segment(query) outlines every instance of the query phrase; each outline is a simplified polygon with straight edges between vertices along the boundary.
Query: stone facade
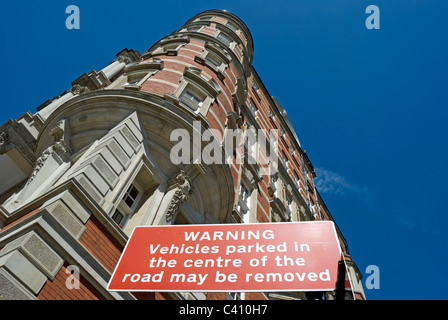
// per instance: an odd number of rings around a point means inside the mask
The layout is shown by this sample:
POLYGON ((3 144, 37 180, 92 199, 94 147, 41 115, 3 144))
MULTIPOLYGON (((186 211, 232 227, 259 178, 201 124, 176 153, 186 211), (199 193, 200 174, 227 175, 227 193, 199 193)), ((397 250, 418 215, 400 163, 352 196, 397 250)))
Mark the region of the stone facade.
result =
MULTIPOLYGON (((249 293, 236 296, 223 293, 125 293, 107 292, 106 286, 129 236, 136 225, 153 225, 334 220, 314 185, 314 168, 302 147, 283 107, 270 95, 253 67, 253 41, 247 26, 236 16, 225 11, 211 10, 199 14, 189 20, 177 31, 159 41, 142 54, 136 51, 125 49, 118 53, 115 60, 100 71, 94 70, 79 77, 65 93, 41 105, 34 114, 28 112, 18 119, 0 125, 0 167, 2 179, 0 185, 0 299, 304 299, 312 297, 304 293, 249 293), (174 164, 171 152, 179 142, 172 135, 177 129, 189 133, 190 160, 174 164), (209 145, 212 137, 229 161, 210 161, 211 155, 203 152, 209 145), (81 279, 76 289, 70 289, 71 266, 76 266, 81 279), (266 132, 277 132, 276 137, 262 136, 266 132), (206 130, 214 135, 206 140, 203 135, 206 130), (242 136, 229 135, 237 130, 242 136), (232 142, 230 151, 224 149, 232 142)), ((347 250, 346 240, 338 230, 355 299, 364 299, 360 273, 347 250)), ((334 293, 320 293, 322 298, 333 299, 334 293)))

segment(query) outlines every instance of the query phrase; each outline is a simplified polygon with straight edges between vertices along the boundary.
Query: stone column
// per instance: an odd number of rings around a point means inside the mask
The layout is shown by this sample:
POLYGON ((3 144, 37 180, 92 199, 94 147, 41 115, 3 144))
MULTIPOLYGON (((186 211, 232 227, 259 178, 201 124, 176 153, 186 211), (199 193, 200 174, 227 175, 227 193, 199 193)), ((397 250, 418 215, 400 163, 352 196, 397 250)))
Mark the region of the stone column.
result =
POLYGON ((108 79, 110 79, 114 77, 117 74, 124 68, 126 64, 117 60, 115 60, 115 61, 101 70, 108 79))
POLYGON ((41 110, 37 112, 43 119, 47 119, 51 114, 52 113, 63 104, 73 98, 75 95, 72 91, 68 91, 60 97, 54 100, 52 103, 45 107, 41 110))

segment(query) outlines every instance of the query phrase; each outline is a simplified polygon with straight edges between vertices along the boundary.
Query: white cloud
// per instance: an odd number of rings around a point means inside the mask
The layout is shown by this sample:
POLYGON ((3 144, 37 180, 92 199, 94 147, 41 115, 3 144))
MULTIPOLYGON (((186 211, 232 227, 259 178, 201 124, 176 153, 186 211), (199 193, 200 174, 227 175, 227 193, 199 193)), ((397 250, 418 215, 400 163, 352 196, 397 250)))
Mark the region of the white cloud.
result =
POLYGON ((363 197, 367 197, 368 195, 367 189, 359 186, 349 181, 343 176, 338 173, 322 168, 315 168, 316 170, 317 178, 315 179, 316 187, 320 193, 325 194, 347 195, 349 193, 356 193, 363 196, 363 197))

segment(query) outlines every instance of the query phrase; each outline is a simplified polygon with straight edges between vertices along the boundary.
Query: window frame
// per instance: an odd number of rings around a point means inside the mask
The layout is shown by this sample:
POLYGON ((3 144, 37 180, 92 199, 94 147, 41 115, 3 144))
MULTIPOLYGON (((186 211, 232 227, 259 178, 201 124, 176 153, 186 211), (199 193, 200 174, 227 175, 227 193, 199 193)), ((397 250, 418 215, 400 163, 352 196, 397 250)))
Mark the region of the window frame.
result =
POLYGON ((143 188, 135 181, 133 181, 122 195, 118 204, 114 212, 111 217, 121 228, 125 228, 125 227, 132 217, 136 212, 139 205, 140 204, 144 194, 143 188), (130 207, 125 199, 129 194, 132 188, 136 189, 138 193, 133 200, 133 202, 130 207), (113 218, 118 212, 122 217, 119 223, 113 218))
POLYGON ((226 78, 224 73, 231 61, 231 58, 227 52, 224 46, 217 47, 218 45, 210 42, 206 42, 204 49, 201 55, 195 57, 195 61, 202 65, 206 66, 212 70, 218 77, 222 81, 226 78), (211 59, 215 61, 220 65, 217 66, 207 59, 211 59))
POLYGON ((224 32, 220 31, 216 36, 216 39, 220 41, 225 47, 230 48, 231 48, 232 43, 234 43, 234 41, 230 38, 232 37, 227 36, 224 32))
POLYGON ((177 100, 177 103, 183 106, 196 115, 201 114, 199 115, 206 116, 211 105, 215 102, 216 98, 220 93, 221 89, 213 78, 207 79, 201 74, 203 70, 193 67, 185 67, 184 75, 179 85, 176 90, 172 95, 168 95, 177 100), (196 105, 187 101, 183 101, 180 97, 184 94, 185 90, 188 90, 197 96, 203 98, 202 105, 196 105))
POLYGON ((256 105, 251 98, 250 100, 249 98, 249 103, 248 108, 251 113, 254 117, 254 119, 257 115, 258 109, 256 105))
POLYGON ((243 179, 242 178, 238 192, 238 201, 237 208, 239 213, 240 213, 242 220, 243 223, 249 223, 250 221, 251 203, 252 196, 252 192, 253 190, 247 185, 243 179))
POLYGON ((179 97, 179 101, 183 104, 190 108, 194 113, 198 113, 201 108, 204 104, 206 98, 201 97, 191 86, 186 86, 184 90, 181 93, 179 97), (184 97, 189 96, 186 98, 184 97))
POLYGON ((110 85, 107 89, 117 89, 140 90, 143 83, 158 72, 158 71, 163 69, 164 63, 160 59, 154 58, 153 61, 148 61, 136 63, 131 64, 125 67, 122 75, 112 83, 110 85), (128 83, 134 80, 134 83, 128 83))
POLYGON ((237 33, 239 29, 232 23, 228 21, 227 22, 225 25, 226 27, 230 29, 236 33, 237 33))

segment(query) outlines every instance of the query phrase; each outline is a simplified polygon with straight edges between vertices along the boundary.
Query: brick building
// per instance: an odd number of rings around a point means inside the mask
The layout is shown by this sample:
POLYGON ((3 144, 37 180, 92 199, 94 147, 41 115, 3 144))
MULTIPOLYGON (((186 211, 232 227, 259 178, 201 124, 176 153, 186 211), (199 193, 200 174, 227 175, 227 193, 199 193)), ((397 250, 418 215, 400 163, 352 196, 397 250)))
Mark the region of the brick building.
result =
MULTIPOLYGON (((303 149, 283 107, 269 93, 252 65, 254 50, 252 36, 246 25, 236 15, 220 10, 211 10, 200 13, 186 22, 179 30, 160 40, 142 54, 136 51, 125 49, 118 53, 115 60, 99 71, 92 70, 73 81, 69 90, 38 107, 34 114, 30 112, 0 125, 0 299, 281 299, 334 298, 333 292, 307 294, 302 292, 292 293, 145 293, 107 292, 106 286, 131 232, 137 225, 245 223, 291 221, 334 220, 314 185, 315 170, 303 149), (182 152, 182 159, 173 161, 173 152, 179 144, 179 137, 172 137, 175 131, 189 133, 191 152, 182 152), (213 161, 211 153, 204 153, 211 140, 216 141, 227 161, 213 161), (79 288, 74 289, 68 281, 77 271, 80 276, 79 288), (214 133, 208 142, 201 134, 206 131, 214 133)), ((354 298, 364 299, 360 273, 347 251, 346 240, 337 229, 354 298)))

